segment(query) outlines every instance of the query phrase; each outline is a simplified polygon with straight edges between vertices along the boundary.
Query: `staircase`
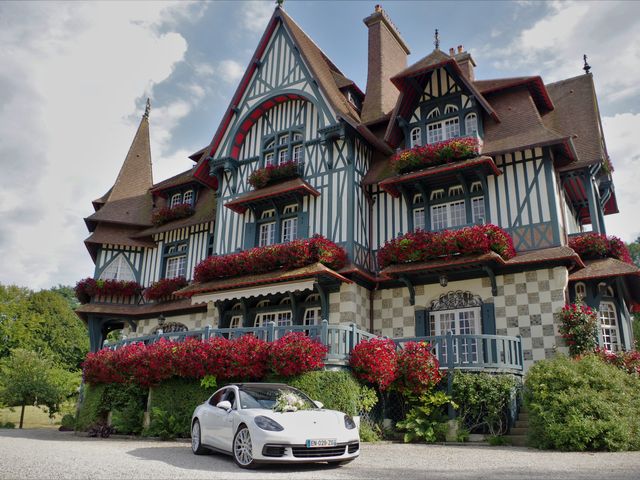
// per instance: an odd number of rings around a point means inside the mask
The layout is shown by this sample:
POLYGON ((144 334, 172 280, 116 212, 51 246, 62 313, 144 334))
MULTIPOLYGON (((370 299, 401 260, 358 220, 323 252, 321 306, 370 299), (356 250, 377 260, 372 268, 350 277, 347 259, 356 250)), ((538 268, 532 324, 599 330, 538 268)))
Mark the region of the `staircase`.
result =
POLYGON ((505 439, 506 439, 514 446, 527 446, 527 441, 529 421, 529 414, 527 409, 523 404, 522 406, 517 419, 514 427, 512 427, 508 435, 505 435, 505 439))

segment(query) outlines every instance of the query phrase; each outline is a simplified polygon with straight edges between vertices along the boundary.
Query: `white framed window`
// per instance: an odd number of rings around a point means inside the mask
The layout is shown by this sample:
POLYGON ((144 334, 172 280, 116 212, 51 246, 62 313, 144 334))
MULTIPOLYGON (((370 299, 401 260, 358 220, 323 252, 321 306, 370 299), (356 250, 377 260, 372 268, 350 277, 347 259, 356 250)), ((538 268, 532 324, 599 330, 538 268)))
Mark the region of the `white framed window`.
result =
POLYGON ((431 192, 430 199, 432 201, 445 198, 444 197, 444 189, 439 189, 431 192))
POLYGON ((298 217, 291 217, 293 218, 288 218, 282 221, 282 243, 290 242, 296 239, 297 235, 297 231, 298 217))
POLYGON ((466 224, 466 216, 465 201, 461 200, 455 202, 451 202, 433 206, 431 208, 431 226, 432 230, 440 230, 446 228, 450 228, 466 224))
POLYGON ((575 284, 575 291, 576 297, 578 297, 582 299, 586 298, 586 287, 585 283, 581 282, 579 282, 575 284))
POLYGON ((193 190, 189 190, 184 193, 182 202, 186 204, 190 204, 193 205, 194 201, 194 192, 193 190))
POLYGON ((166 273, 165 278, 173 278, 181 276, 186 276, 186 255, 181 255, 168 258, 166 264, 166 273))
POLYGON ((303 324, 309 326, 316 325, 320 324, 321 320, 321 307, 313 307, 305 309, 303 319, 303 324))
POLYGON ((270 301, 268 300, 260 300, 256 306, 256 308, 260 308, 265 307, 270 305, 270 301))
POLYGON ((470 191, 471 193, 475 193, 482 192, 483 191, 481 182, 473 182, 471 185, 470 191))
POLYGON ((182 203, 182 195, 179 193, 175 193, 177 194, 173 194, 170 201, 170 207, 173 207, 181 203, 182 203))
POLYGON ((619 341, 617 314, 615 303, 606 301, 608 302, 601 302, 599 308, 599 316, 601 327, 602 343, 603 343, 602 347, 611 351, 619 351, 621 348, 619 341))
POLYGON ((420 127, 416 127, 411 130, 410 135, 410 145, 412 148, 418 146, 422 144, 421 132, 421 128, 420 127))
POLYGON ((230 320, 229 328, 233 329, 242 327, 243 321, 243 316, 241 315, 233 315, 230 320))
POLYGON ((101 273, 99 279, 102 280, 112 280, 135 281, 135 274, 130 264, 122 254, 118 254, 101 273))
POLYGON ((301 133, 297 132, 293 133, 293 140, 294 142, 298 141, 302 141, 303 139, 303 135, 301 133))
POLYGON ((292 325, 292 311, 275 311, 277 312, 260 313, 256 315, 254 326, 259 327, 267 326, 268 322, 274 322, 278 326, 288 326, 292 325))
POLYGON ((269 152, 264 155, 265 160, 265 167, 268 166, 273 166, 274 164, 274 153, 273 152, 269 152))
POLYGON ((443 135, 442 122, 438 122, 427 125, 427 142, 430 144, 442 141, 444 139, 443 135))
POLYGON ((484 223, 486 219, 485 212, 485 208, 484 197, 474 197, 471 199, 472 219, 472 223, 484 223))
POLYGON ((292 214, 297 212, 298 210, 298 204, 292 204, 285 206, 283 210, 283 215, 292 214))
POLYGON ((423 195, 420 193, 416 193, 418 194, 414 194, 413 199, 413 203, 415 204, 422 203, 424 202, 423 195))
POLYGON ((429 112, 427 116, 427 119, 436 118, 440 116, 440 112, 439 108, 436 107, 429 112))
POLYGON ((276 226, 275 222, 270 222, 266 223, 260 225, 259 240, 259 246, 262 247, 275 244, 275 236, 276 226))
MULTIPOLYGON (((475 307, 456 310, 438 311, 430 313, 430 327, 432 335, 445 335, 450 331, 455 335, 475 335, 480 333, 480 308, 475 307)), ((475 363, 478 359, 477 340, 473 339, 457 339, 454 344, 453 352, 456 362, 469 363, 475 363)), ((441 349, 442 359, 446 363, 448 354, 445 342, 436 346, 441 349)))
POLYGON ((261 214, 261 219, 266 219, 275 217, 275 209, 266 209, 268 210, 264 210, 261 214))
POLYGON ((299 163, 302 161, 302 155, 303 149, 302 145, 294 145, 292 149, 292 161, 299 163))
POLYGON ((458 107, 452 104, 448 104, 445 106, 444 113, 445 115, 457 112, 458 111, 458 107))
POLYGON ((289 134, 284 134, 279 137, 279 145, 284 145, 288 143, 289 143, 289 134))
POLYGON ((460 123, 458 117, 453 117, 455 118, 448 119, 444 121, 444 139, 449 139, 461 136, 460 135, 460 123))
POLYGON ((424 230, 425 228, 425 211, 424 207, 419 207, 421 208, 415 208, 413 211, 413 216, 414 230, 419 230, 417 229, 424 230))
POLYGON ((288 149, 285 148, 278 151, 278 163, 281 164, 282 164, 288 161, 288 149))
POLYGON ((459 196, 464 194, 464 191, 462 186, 460 185, 456 185, 449 188, 448 193, 449 196, 459 196))
POLYGON ((468 113, 465 118, 465 135, 470 136, 476 136, 478 132, 478 124, 477 117, 476 113, 468 113))
POLYGON ((269 149, 274 147, 275 143, 275 141, 276 140, 272 139, 265 145, 265 149, 269 149))

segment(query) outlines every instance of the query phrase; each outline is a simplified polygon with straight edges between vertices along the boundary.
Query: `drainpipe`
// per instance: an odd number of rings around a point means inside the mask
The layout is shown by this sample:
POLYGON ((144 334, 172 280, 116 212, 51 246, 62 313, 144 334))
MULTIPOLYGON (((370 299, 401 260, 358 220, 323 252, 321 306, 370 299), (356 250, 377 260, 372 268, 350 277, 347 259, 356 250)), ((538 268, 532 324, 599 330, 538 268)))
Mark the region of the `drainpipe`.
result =
MULTIPOLYGON (((372 249, 373 233, 372 225, 373 207, 374 200, 371 191, 371 186, 367 187, 361 186, 364 190, 365 196, 367 200, 369 213, 368 224, 368 237, 369 251, 371 266, 373 267, 372 249)), ((378 289, 380 283, 376 282, 374 289, 370 291, 369 306, 369 329, 370 333, 374 333, 374 322, 373 318, 374 306, 373 292, 378 289)))

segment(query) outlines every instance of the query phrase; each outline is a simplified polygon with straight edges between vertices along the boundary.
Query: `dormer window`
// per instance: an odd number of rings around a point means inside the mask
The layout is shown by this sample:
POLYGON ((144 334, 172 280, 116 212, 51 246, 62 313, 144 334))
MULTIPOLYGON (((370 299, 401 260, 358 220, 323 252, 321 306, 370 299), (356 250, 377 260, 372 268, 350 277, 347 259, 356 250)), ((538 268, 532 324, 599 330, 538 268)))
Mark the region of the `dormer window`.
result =
POLYGON ((102 280, 112 280, 131 281, 135 281, 135 275, 131 266, 123 254, 118 254, 101 273, 99 279, 102 280))
POLYGON ((465 118, 465 136, 476 136, 478 133, 478 122, 476 113, 468 113, 465 118))
POLYGON ((292 161, 300 164, 303 160, 303 133, 296 131, 288 131, 290 132, 281 133, 268 137, 265 141, 262 153, 263 163, 264 166, 271 166, 280 165, 287 162, 292 161))
POLYGON ((193 190, 189 190, 185 192, 183 196, 182 203, 189 204, 193 205, 194 196, 194 192, 193 190))
POLYGON ((193 188, 189 188, 185 191, 176 192, 170 195, 168 202, 170 208, 174 207, 181 204, 188 204, 194 207, 195 201, 195 192, 193 188))
POLYGON ((165 265, 163 278, 173 278, 182 276, 186 276, 187 251, 188 247, 186 242, 177 243, 166 246, 164 252, 164 263, 165 265))
POLYGON ((182 203, 182 194, 178 193, 171 195, 170 206, 172 208, 181 203, 182 203))
POLYGON ((460 126, 458 117, 455 117, 444 121, 444 140, 454 138, 460 136, 460 126))
POLYGON ((422 140, 421 129, 420 127, 416 127, 411 130, 410 136, 411 142, 411 148, 422 145, 422 140))

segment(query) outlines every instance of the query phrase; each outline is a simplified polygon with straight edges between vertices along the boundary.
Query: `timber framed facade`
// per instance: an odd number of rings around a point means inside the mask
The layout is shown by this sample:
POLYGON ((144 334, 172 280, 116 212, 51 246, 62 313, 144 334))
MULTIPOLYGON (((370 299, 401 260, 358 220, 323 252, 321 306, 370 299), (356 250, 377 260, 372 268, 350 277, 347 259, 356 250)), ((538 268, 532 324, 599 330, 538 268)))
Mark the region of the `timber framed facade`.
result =
POLYGON ((603 343, 614 350, 634 348, 629 307, 640 299, 639 269, 612 259, 588 262, 568 246, 569 237, 589 231, 606 234, 604 217, 618 210, 591 72, 546 86, 539 76, 476 80, 473 57, 460 46, 445 53, 438 48, 414 64, 407 67, 408 46, 380 6, 365 20, 369 37, 369 67, 366 92, 347 78, 281 7, 277 7, 210 144, 192 155, 193 169, 157 184, 152 184, 147 110, 114 187, 93 205, 97 211, 85 220, 92 234, 85 242, 96 263, 95 278, 130 278, 145 287, 165 277, 183 275, 191 285, 167 299, 150 302, 139 296, 114 301, 96 297, 77 311, 89 323, 93 350, 101 347, 108 330, 121 329, 129 337, 153 334, 167 321, 191 330, 263 327, 271 321, 278 327, 349 324, 373 334, 402 339, 446 335, 491 335, 518 338, 524 366, 566 350, 558 329, 560 309, 579 295, 601 312, 603 343), (326 268, 308 268, 293 278, 289 272, 237 277, 210 283, 192 282, 194 267, 204 259, 314 236, 319 234, 346 249, 349 264, 335 273, 326 268), (509 260, 470 257, 380 268, 376 256, 387 241, 417 229, 433 232, 491 223, 508 232, 518 254, 509 260), (459 137, 475 137, 482 147, 478 158, 406 173, 395 173, 389 160, 396 152, 459 137), (193 210, 192 216, 153 226, 152 214, 176 200, 187 199, 193 210), (254 189, 249 180, 262 170, 292 163, 298 166, 287 179, 254 189), (121 266, 128 276, 112 276, 121 266))

